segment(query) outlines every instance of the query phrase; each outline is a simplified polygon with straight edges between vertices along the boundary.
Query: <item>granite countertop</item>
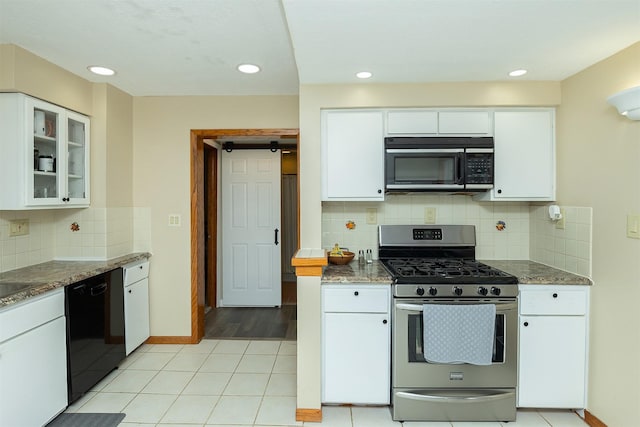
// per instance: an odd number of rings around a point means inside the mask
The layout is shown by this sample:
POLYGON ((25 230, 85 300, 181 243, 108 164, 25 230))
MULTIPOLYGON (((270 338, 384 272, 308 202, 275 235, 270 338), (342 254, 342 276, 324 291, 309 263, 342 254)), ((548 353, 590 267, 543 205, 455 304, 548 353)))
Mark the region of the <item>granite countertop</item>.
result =
POLYGON ((336 265, 330 264, 324 268, 323 274, 321 280, 323 282, 335 284, 336 283, 375 283, 387 285, 391 285, 391 277, 379 261, 374 260, 372 264, 366 264, 360 267, 357 258, 346 265, 336 265))
POLYGON ((0 274, 0 287, 5 283, 12 283, 27 284, 31 286, 18 292, 0 298, 0 308, 13 304, 44 293, 106 272, 133 262, 150 258, 151 254, 147 253, 135 253, 103 261, 51 261, 1 273, 0 274))
MULTIPOLYGON (((525 260, 480 260, 481 262, 516 276, 521 285, 533 284, 542 285, 546 284, 555 285, 591 285, 592 281, 587 277, 571 273, 536 262, 525 260)), ((360 267, 356 259, 346 265, 334 265, 330 264, 323 270, 322 283, 354 283, 358 282, 387 284, 391 284, 391 276, 377 259, 371 264, 360 267)))
POLYGON ((519 284, 523 285, 532 284, 541 285, 547 284, 558 285, 592 285, 591 279, 539 263, 533 261, 523 260, 481 260, 481 262, 518 277, 519 284))

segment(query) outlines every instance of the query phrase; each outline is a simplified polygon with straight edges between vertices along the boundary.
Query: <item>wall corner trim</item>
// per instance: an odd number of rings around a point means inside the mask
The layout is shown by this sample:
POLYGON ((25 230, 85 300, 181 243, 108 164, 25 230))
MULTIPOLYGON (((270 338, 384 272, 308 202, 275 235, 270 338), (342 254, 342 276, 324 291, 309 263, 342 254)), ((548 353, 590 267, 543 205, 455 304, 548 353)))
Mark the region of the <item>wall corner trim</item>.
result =
POLYGON ((585 415, 584 419, 587 424, 591 427, 607 427, 607 425, 587 410, 585 410, 585 415))
POLYGON ((322 422, 322 409, 306 409, 296 408, 296 421, 315 422, 322 422))
POLYGON ((296 269, 296 276, 322 276, 322 268, 328 264, 327 255, 325 249, 304 249, 304 248, 297 251, 292 258, 291 263, 296 269))

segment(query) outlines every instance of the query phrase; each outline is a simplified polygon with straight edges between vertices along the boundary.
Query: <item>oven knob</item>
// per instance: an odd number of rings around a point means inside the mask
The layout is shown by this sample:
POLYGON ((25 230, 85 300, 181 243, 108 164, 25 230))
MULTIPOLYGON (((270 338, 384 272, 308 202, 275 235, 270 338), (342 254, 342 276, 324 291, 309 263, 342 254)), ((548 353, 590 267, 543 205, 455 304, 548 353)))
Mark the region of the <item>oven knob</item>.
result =
POLYGON ((454 294, 458 296, 462 295, 463 291, 462 287, 454 286, 453 291, 454 294))
POLYGON ((491 294, 497 296, 499 296, 501 293, 501 289, 496 287, 491 287, 491 294))
POLYGON ((423 288, 422 287, 418 287, 416 290, 416 293, 420 296, 424 295, 425 292, 423 288))
POLYGON ((478 287, 477 291, 479 295, 486 296, 488 293, 488 289, 485 287, 482 286, 478 287))
POLYGON ((434 296, 437 294, 437 289, 433 287, 430 287, 428 291, 429 295, 434 296))

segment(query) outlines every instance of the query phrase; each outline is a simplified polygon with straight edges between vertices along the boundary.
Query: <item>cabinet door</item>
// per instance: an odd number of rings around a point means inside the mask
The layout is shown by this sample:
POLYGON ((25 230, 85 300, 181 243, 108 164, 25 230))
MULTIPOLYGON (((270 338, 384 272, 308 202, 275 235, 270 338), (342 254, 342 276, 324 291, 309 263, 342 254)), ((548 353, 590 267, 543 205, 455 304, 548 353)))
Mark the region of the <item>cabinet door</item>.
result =
POLYGON ((0 426, 39 426, 44 425, 59 413, 63 411, 67 405, 67 378, 65 317, 61 317, 0 344, 0 426))
POLYGON ((555 200, 555 156, 553 112, 548 110, 542 111, 500 111, 495 113, 494 120, 495 166, 495 184, 492 193, 494 198, 498 200, 555 200))
POLYGON ((585 408, 586 332, 586 321, 584 316, 520 316, 518 392, 518 407, 560 408, 585 408))
POLYGON ((31 206, 47 206, 60 204, 65 190, 65 182, 61 177, 64 172, 64 165, 59 161, 66 158, 65 141, 66 136, 64 119, 65 115, 65 110, 61 108, 36 99, 26 97, 25 101, 26 111, 26 124, 28 140, 24 146, 27 152, 26 159, 26 205, 31 206))
POLYGON ((437 134, 438 130, 438 113, 435 111, 389 111, 387 114, 387 133, 390 135, 404 134, 409 135, 418 134, 422 135, 437 134))
POLYGON ((63 202, 72 205, 89 205, 89 146, 90 124, 88 117, 71 112, 67 112, 66 119, 66 133, 67 137, 66 142, 67 149, 66 154, 66 162, 64 172, 66 194, 63 194, 63 202))
POLYGON ((323 402, 328 403, 381 404, 388 404, 390 396, 390 335, 388 314, 332 313, 324 313, 323 402))
POLYGON ((438 129, 440 134, 457 134, 464 135, 468 134, 481 135, 486 135, 490 134, 490 113, 487 111, 444 111, 439 112, 438 123, 438 129))
POLYGON ((148 278, 143 279, 126 287, 125 288, 124 306, 125 310, 125 339, 126 355, 128 355, 145 341, 150 336, 149 323, 149 307, 148 284, 148 278))
POLYGON ((322 157, 323 163, 323 200, 384 200, 384 152, 383 129, 383 111, 328 111, 323 113, 322 157))

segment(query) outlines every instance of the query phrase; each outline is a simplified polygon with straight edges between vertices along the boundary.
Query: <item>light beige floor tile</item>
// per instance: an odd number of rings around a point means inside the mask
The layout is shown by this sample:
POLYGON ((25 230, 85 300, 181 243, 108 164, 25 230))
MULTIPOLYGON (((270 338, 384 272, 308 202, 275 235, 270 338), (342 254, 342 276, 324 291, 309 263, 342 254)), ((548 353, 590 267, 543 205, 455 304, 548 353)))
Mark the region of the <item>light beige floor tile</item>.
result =
POLYGON ((414 422, 404 421, 402 425, 404 426, 402 427, 450 427, 453 425, 449 422, 428 421, 424 421, 414 422))
POLYGON ((197 372, 182 392, 183 395, 210 395, 214 396, 222 394, 232 375, 231 373, 219 373, 197 372))
POLYGON ((198 424, 202 425, 206 422, 214 408, 218 400, 218 396, 184 396, 180 395, 162 418, 161 423, 173 423, 198 424))
POLYGON ((126 369, 135 361, 144 354, 144 352, 140 352, 136 350, 128 356, 122 361, 120 363, 117 367, 121 370, 126 369))
POLYGON ((502 426, 515 427, 550 427, 550 424, 535 410, 523 409, 519 409, 516 414, 516 421, 507 423, 503 422, 501 424, 502 426))
POLYGON ((393 421, 391 418, 391 412, 389 407, 352 407, 352 413, 353 427, 400 427, 402 423, 393 421))
POLYGON ((137 395, 133 393, 111 393, 101 392, 98 393, 80 408, 75 412, 82 413, 117 413, 122 411, 137 395))
POLYGON ((221 396, 206 424, 246 424, 253 425, 256 415, 262 399, 261 397, 249 396, 221 396))
POLYGON ((243 355, 240 354, 210 354, 207 358, 201 367, 199 371, 202 372, 226 372, 230 373, 234 372, 240 361, 243 355))
POLYGON ((245 396, 263 396, 268 382, 270 374, 262 373, 234 373, 223 393, 223 395, 245 396))
POLYGON ((207 354, 211 353, 219 341, 214 339, 203 339, 200 343, 191 345, 185 345, 179 353, 202 353, 207 354))
POLYGON ((278 354, 281 355, 296 355, 297 353, 297 342, 295 341, 283 341, 281 344, 278 354))
POLYGON ((296 397, 283 397, 265 396, 260 406, 256 419, 255 424, 260 425, 274 425, 297 426, 302 426, 304 423, 296 421, 296 397))
POLYGON ((296 397, 297 393, 297 389, 296 374, 283 374, 273 373, 270 378, 264 395, 273 396, 283 396, 296 397))
POLYGON ((350 407, 334 406, 322 406, 322 423, 305 422, 304 425, 311 427, 315 425, 322 427, 352 427, 352 420, 351 409, 350 407))
MULTIPOLYGON (((218 427, 252 427, 255 425, 251 424, 241 424, 243 425, 235 424, 206 424, 205 427, 209 427, 213 426, 218 427)), ((262 427, 264 426, 259 426, 262 427)))
POLYGON ((220 340, 213 350, 212 352, 216 354, 243 354, 248 346, 250 341, 248 340, 220 340))
POLYGON ((203 364, 207 358, 209 354, 195 353, 179 353, 164 366, 163 370, 168 371, 183 371, 196 372, 203 364))
POLYGON ((132 370, 123 370, 120 375, 104 387, 102 391, 109 392, 123 392, 138 393, 146 386, 157 373, 156 371, 132 370))
POLYGON ((555 427, 583 427, 587 425, 582 418, 581 418, 575 413, 571 411, 565 410, 540 410, 539 414, 550 424, 555 427))
POLYGON ((184 345, 180 344, 153 344, 148 348, 147 352, 160 353, 177 353, 183 349, 184 345))
POLYGON ((453 422, 451 423, 453 427, 502 427, 502 424, 499 422, 453 422))
POLYGON ((248 347, 245 352, 245 354, 260 354, 273 355, 278 354, 279 349, 282 341, 266 341, 251 341, 248 347))
POLYGON ((119 369, 115 369, 108 374, 103 378, 95 385, 89 390, 97 392, 102 390, 110 383, 116 378, 120 375, 121 371, 119 369))
POLYGON ((97 392, 93 392, 89 391, 73 403, 66 408, 65 412, 69 413, 73 413, 77 412, 80 408, 95 396, 97 395, 97 392))
POLYGON ((276 359, 276 355, 244 355, 241 360, 237 368, 236 367, 236 372, 245 373, 271 373, 276 359))
MULTIPOLYGON (((154 423, 132 423, 122 422, 117 426, 120 427, 154 427, 157 425, 154 423)), ((175 425, 171 427, 180 427, 175 425)), ((187 426, 190 427, 194 427, 192 424, 191 426, 187 426)))
POLYGON ((274 373, 289 373, 293 374, 297 372, 297 357, 292 355, 278 355, 276 359, 275 364, 273 370, 274 373))
POLYGON ((158 423, 162 417, 177 398, 177 395, 143 394, 139 394, 121 411, 126 414, 124 422, 143 423, 158 423))
POLYGON ((148 352, 142 354, 132 363, 125 369, 145 370, 153 370, 158 371, 162 369, 175 355, 174 353, 152 353, 148 352))
POLYGON ((180 394, 189 382, 193 378, 194 374, 193 372, 163 371, 161 371, 143 388, 142 393, 163 394, 180 394))

